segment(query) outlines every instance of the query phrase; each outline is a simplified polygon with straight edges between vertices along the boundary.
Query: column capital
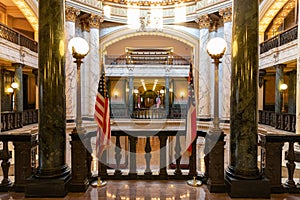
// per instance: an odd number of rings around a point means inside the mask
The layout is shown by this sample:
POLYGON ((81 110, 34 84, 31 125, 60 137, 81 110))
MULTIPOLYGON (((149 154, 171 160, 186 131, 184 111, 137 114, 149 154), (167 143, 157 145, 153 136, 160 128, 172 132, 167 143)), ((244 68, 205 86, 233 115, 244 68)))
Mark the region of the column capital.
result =
POLYGON ((89 32, 91 27, 90 26, 90 17, 91 15, 87 13, 84 13, 82 14, 76 18, 76 22, 77 26, 79 26, 83 32, 84 31, 89 32))
POLYGON ((229 7, 221 9, 219 11, 220 16, 222 16, 224 23, 229 22, 233 21, 232 20, 232 7, 229 7))
POLYGON ((284 64, 277 64, 272 67, 277 68, 282 68, 282 69, 286 67, 288 65, 284 64))
POLYGON ((70 6, 66 6, 65 13, 66 21, 67 21, 75 22, 76 21, 76 17, 80 14, 80 10, 70 6))
POLYGON ((104 21, 104 17, 102 16, 92 14, 89 19, 89 24, 90 28, 99 28, 101 23, 104 21))
POLYGON ((202 15, 195 19, 197 20, 195 20, 199 25, 199 29, 205 28, 209 28, 210 26, 210 18, 208 14, 204 14, 206 15, 202 15))

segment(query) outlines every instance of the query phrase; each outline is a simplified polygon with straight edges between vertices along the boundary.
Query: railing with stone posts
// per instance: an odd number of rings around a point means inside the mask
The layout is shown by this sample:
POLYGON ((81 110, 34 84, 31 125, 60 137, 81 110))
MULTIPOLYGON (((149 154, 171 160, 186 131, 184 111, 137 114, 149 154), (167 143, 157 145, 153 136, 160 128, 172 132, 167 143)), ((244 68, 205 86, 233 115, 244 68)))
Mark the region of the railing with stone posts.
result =
POLYGON ((294 134, 293 133, 287 134, 282 134, 278 133, 274 134, 268 133, 259 133, 259 142, 261 149, 261 169, 263 174, 266 178, 270 180, 271 193, 299 193, 300 189, 295 181, 295 180, 299 181, 299 175, 297 176, 295 172, 296 170, 296 162, 300 162, 300 154, 295 151, 294 146, 299 145, 300 139, 300 135, 294 134), (287 173, 287 178, 283 180, 283 173, 287 173), (286 163, 284 167, 283 165, 284 161, 286 163))
POLYGON ((297 25, 283 32, 278 35, 271 38, 265 41, 260 44, 260 54, 264 53, 270 50, 288 43, 292 41, 297 40, 298 36, 298 25, 297 25))
POLYGON ((2 171, 2 178, 0 186, 0 191, 5 192, 9 191, 24 192, 25 190, 26 182, 29 177, 34 174, 37 166, 36 159, 37 152, 37 148, 38 140, 37 142, 38 135, 37 133, 23 132, 2 132, 0 135, 0 140, 2 143, 2 147, 0 151, 0 160, 2 161, 1 165, 2 171), (14 165, 11 166, 12 152, 9 147, 12 143, 14 151, 14 165), (14 182, 11 181, 9 177, 9 171, 13 171, 14 178, 14 182))
POLYGON ((295 132, 296 120, 296 116, 295 114, 283 113, 276 113, 273 111, 267 111, 259 110, 259 117, 258 122, 259 124, 263 124, 275 127, 277 129, 286 131, 291 132, 295 132))
MULTIPOLYGON (((104 180, 117 180, 121 179, 134 180, 187 180, 196 177, 201 178, 205 181, 208 181, 208 187, 211 192, 225 192, 224 175, 224 133, 217 137, 212 135, 210 136, 205 132, 201 131, 197 131, 197 136, 195 140, 192 144, 192 151, 187 163, 182 163, 182 147, 181 140, 186 134, 186 130, 157 130, 149 129, 139 130, 133 129, 131 130, 112 130, 112 141, 114 141, 109 150, 105 150, 98 162, 97 176, 104 180), (208 140, 206 145, 214 145, 205 158, 205 173, 200 177, 197 168, 197 159, 201 159, 196 146, 197 137, 204 137, 208 140), (172 142, 174 149, 171 160, 170 159, 167 146, 172 142), (158 143, 154 144, 153 138, 157 138, 158 143), (152 159, 156 156, 156 160, 152 161, 152 159), (158 166, 155 170, 153 168, 158 166)), ((75 131, 71 135, 72 166, 72 170, 71 191, 86 191, 87 180, 92 181, 96 179, 95 175, 93 176, 91 172, 94 164, 91 164, 92 158, 92 138, 96 138, 96 131, 79 134, 75 131)))
POLYGON ((22 34, 11 28, 1 23, 0 24, 0 38, 2 38, 6 40, 21 46, 29 49, 34 52, 38 52, 38 43, 35 41, 22 34))
POLYGON ((20 128, 27 125, 37 123, 38 121, 38 110, 25 110, 22 112, 2 112, 1 115, 1 131, 6 131, 20 128))

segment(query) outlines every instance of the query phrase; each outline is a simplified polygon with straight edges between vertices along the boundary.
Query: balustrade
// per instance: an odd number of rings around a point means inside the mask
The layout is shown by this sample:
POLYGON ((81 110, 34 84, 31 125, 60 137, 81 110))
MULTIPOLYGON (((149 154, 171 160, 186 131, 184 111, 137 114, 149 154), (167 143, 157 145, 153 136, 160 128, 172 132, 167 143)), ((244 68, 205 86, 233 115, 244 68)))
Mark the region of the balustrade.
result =
POLYGON ((260 54, 264 53, 270 50, 288 43, 292 41, 297 40, 298 36, 298 25, 296 26, 291 28, 270 39, 265 41, 260 44, 260 54))
POLYGON ((23 126, 36 123, 38 122, 38 110, 26 110, 22 112, 2 112, 1 115, 1 131, 6 131, 23 127, 23 126))
POLYGON ((295 114, 283 113, 276 113, 273 111, 267 111, 259 110, 259 116, 258 123, 267 125, 275 127, 277 129, 286 131, 291 132, 295 132, 296 119, 296 115, 295 114))
POLYGON ((16 44, 29 49, 34 52, 38 52, 38 43, 35 41, 25 36, 11 28, 8 27, 1 23, 0 24, 0 38, 2 38, 16 44))
MULTIPOLYGON (((271 186, 271 193, 283 193, 288 192, 293 193, 297 192, 298 193, 300 192, 300 188, 296 186, 294 179, 295 173, 296 161, 295 156, 294 144, 300 142, 300 135, 294 134, 283 134, 275 133, 277 134, 263 133, 259 133, 259 143, 261 147, 261 168, 264 175, 270 180, 271 186), (283 170, 282 161, 282 154, 284 143, 288 143, 287 148, 285 154, 287 173, 287 180, 284 182, 282 182, 282 168, 283 170)), ((298 163, 300 160, 297 160, 298 163)))

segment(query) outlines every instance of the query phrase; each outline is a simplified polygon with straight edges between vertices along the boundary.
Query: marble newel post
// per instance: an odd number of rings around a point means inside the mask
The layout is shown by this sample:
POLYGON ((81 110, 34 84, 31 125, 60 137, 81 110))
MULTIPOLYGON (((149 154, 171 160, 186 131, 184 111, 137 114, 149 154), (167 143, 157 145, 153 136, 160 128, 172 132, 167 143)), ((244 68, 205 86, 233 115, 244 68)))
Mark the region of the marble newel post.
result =
MULTIPOLYGON (((77 69, 75 64, 74 63, 74 59, 72 55, 68 50, 66 53, 66 117, 67 121, 75 121, 76 115, 76 79, 77 69)), ((67 6, 65 10, 66 18, 65 28, 66 32, 66 40, 67 44, 74 36, 75 38, 75 23, 77 15, 80 13, 80 10, 67 6)))
POLYGON ((257 103, 258 81, 258 1, 246 0, 247 1, 237 0, 233 0, 233 17, 232 40, 232 57, 231 90, 230 113, 230 164, 226 172, 225 180, 229 190, 228 192, 231 197, 244 198, 270 198, 270 190, 269 181, 261 178, 257 165, 257 143, 258 139, 257 120, 257 103))
POLYGON ((211 72, 212 69, 211 64, 211 59, 207 53, 206 50, 206 46, 209 39, 209 35, 210 19, 208 15, 202 15, 196 20, 199 24, 200 34, 200 41, 199 56, 200 60, 199 67, 199 83, 198 90, 199 88, 198 103, 198 116, 200 119, 206 120, 211 118, 211 112, 210 114, 211 106, 211 98, 210 93, 211 95, 210 76, 207 75, 212 73, 211 72))
POLYGON ((224 38, 227 44, 227 49, 225 55, 223 56, 222 63, 222 75, 221 79, 222 81, 220 94, 222 100, 220 106, 221 106, 220 111, 221 117, 220 115, 221 120, 226 122, 229 121, 230 117, 230 99, 231 73, 231 49, 232 29, 232 9, 233 8, 229 7, 221 10, 219 12, 223 19, 224 25, 224 38))
POLYGON ((39 7, 39 90, 39 163, 37 171, 28 181, 25 191, 26 197, 61 197, 66 195, 68 191, 67 186, 71 176, 70 169, 66 163, 66 108, 65 85, 65 61, 66 45, 64 33, 64 0, 39 0, 39 7))
POLYGON ((20 63, 15 63, 12 65, 16 68, 15 69, 14 81, 18 83, 19 86, 16 90, 15 88, 16 95, 14 101, 16 101, 15 103, 16 109, 15 107, 14 111, 19 112, 23 112, 23 76, 22 69, 24 65, 20 63))

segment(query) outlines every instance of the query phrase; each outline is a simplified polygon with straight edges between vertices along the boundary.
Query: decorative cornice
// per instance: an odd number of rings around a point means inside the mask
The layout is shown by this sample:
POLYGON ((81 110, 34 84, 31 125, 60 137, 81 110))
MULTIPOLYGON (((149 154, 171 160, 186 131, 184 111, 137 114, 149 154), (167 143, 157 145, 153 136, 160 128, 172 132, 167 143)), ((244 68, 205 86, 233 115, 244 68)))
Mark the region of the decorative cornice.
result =
POLYGON ((76 22, 74 21, 76 21, 76 17, 80 14, 80 10, 73 7, 67 6, 66 7, 65 11, 66 21, 76 22))
POLYGON ((233 21, 232 20, 232 7, 229 7, 225 8, 221 9, 220 8, 219 13, 223 18, 224 23, 229 22, 233 21))
POLYGON ((208 14, 204 14, 206 15, 202 15, 198 17, 195 21, 199 24, 199 29, 205 28, 209 28, 210 26, 210 18, 208 14))

